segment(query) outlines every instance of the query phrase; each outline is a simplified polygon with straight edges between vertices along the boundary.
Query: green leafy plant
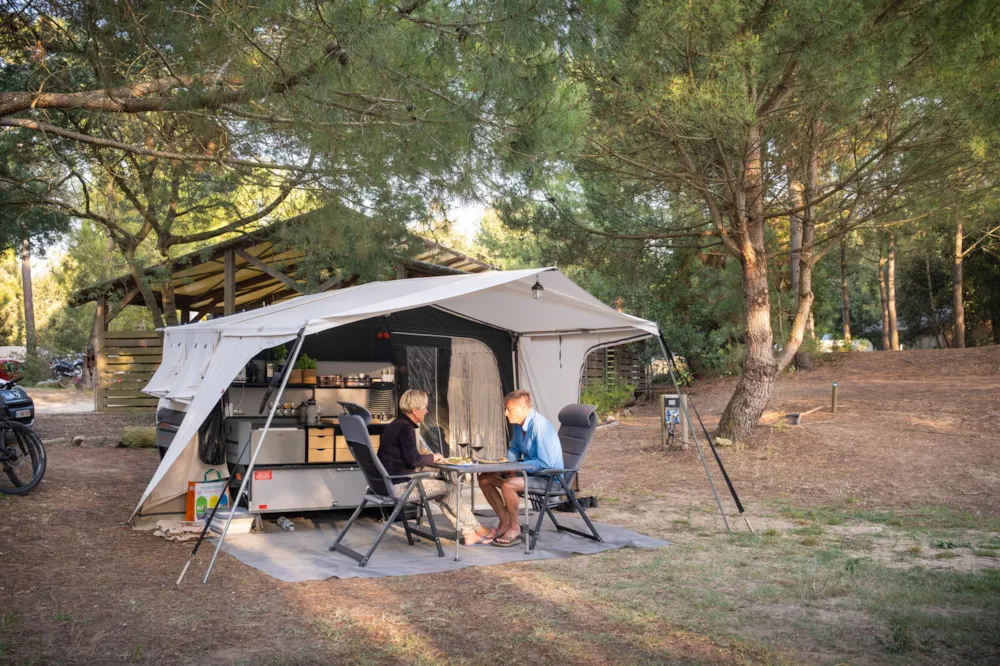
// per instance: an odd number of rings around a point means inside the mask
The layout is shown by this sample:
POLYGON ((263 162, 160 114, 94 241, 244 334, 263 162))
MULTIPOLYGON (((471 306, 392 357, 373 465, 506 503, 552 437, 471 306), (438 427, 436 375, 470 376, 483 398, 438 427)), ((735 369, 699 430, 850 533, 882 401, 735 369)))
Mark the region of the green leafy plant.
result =
POLYGON ((295 365, 295 369, 305 370, 310 369, 315 370, 317 366, 317 361, 305 354, 302 354, 298 359, 295 365))
POLYGON ((287 357, 288 353, 287 349, 284 344, 276 346, 273 350, 274 359, 279 362, 283 362, 287 357))
POLYGON ((634 396, 635 387, 627 384, 599 385, 586 385, 581 394, 582 403, 595 405, 599 415, 603 416, 623 409, 634 396))

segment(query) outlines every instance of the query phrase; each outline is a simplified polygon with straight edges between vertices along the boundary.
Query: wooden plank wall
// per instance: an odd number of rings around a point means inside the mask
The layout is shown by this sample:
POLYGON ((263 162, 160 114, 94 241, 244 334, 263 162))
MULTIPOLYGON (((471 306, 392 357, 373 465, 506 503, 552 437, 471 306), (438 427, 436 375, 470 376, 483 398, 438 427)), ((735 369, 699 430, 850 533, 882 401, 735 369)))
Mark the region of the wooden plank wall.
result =
POLYGON ((630 344, 598 350, 591 353, 587 358, 584 376, 584 385, 591 385, 599 384, 612 385, 619 383, 631 384, 636 387, 636 395, 647 395, 651 388, 651 378, 649 369, 642 361, 639 353, 635 346, 630 344))
POLYGON ((162 342, 155 331, 126 332, 104 331, 103 342, 97 352, 97 387, 95 397, 95 411, 106 413, 125 412, 155 412, 158 399, 140 392, 158 368, 162 357, 162 342))

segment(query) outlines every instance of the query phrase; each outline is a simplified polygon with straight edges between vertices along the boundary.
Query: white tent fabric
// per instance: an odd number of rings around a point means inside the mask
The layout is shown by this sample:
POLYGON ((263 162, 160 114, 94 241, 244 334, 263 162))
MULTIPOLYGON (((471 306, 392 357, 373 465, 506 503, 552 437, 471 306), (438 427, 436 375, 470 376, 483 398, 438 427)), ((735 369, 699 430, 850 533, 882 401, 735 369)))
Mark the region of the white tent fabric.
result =
POLYGON ((655 323, 615 311, 595 298, 554 268, 533 269, 375 282, 335 291, 303 296, 262 308, 203 322, 164 329, 164 361, 143 391, 161 398, 161 406, 187 405, 186 414, 170 446, 132 515, 141 510, 154 491, 160 501, 186 493, 186 485, 159 486, 177 476, 167 474, 192 441, 199 427, 242 368, 259 352, 294 339, 300 329, 310 334, 378 316, 426 306, 430 306, 520 335, 518 350, 520 359, 519 386, 532 392, 538 410, 554 422, 561 406, 577 401, 582 367, 589 350, 623 341, 659 335, 655 323), (533 299, 532 287, 536 281, 545 288, 540 299, 533 299))

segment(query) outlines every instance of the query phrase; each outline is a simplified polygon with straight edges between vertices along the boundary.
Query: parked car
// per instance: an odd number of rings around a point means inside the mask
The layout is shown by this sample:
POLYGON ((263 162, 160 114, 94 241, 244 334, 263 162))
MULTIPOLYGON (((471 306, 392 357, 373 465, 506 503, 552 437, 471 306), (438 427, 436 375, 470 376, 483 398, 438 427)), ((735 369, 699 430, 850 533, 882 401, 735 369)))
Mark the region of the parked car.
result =
POLYGON ((21 361, 9 358, 0 359, 0 380, 16 382, 23 378, 23 370, 21 361))
POLYGON ((16 421, 28 426, 33 426, 35 414, 35 408, 32 400, 23 387, 12 381, 0 380, 0 402, 9 419, 16 421))

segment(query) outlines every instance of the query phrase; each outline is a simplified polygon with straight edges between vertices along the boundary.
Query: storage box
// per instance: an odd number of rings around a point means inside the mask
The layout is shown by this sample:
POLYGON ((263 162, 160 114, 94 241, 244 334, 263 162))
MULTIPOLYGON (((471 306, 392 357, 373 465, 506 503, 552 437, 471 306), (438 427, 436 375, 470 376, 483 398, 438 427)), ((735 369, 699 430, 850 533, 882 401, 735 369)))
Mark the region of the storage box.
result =
MULTIPOLYGON (((250 532, 255 520, 246 508, 239 507, 234 510, 234 516, 229 528, 228 534, 246 534, 250 532)), ((223 531, 230 512, 220 509, 216 514, 209 526, 212 532, 220 535, 223 531)))

